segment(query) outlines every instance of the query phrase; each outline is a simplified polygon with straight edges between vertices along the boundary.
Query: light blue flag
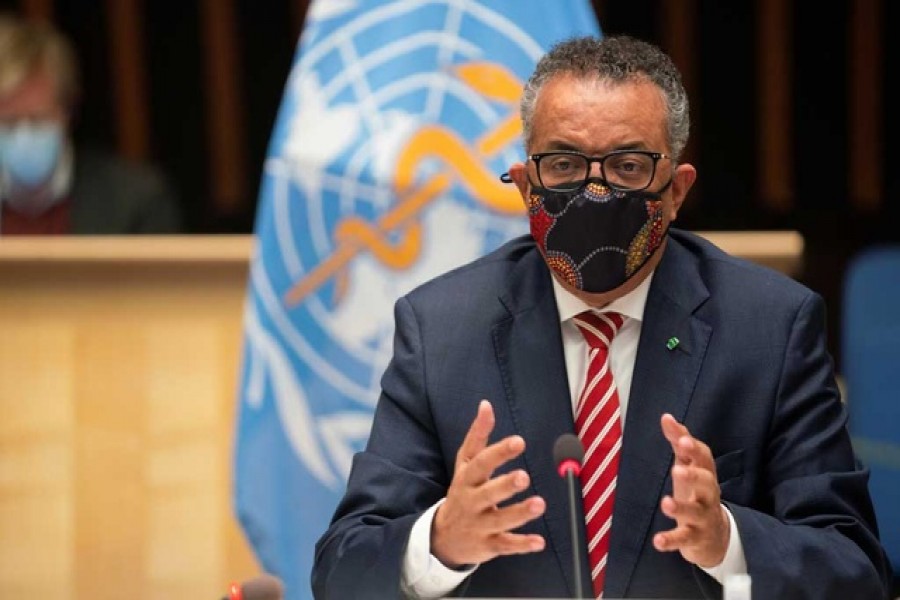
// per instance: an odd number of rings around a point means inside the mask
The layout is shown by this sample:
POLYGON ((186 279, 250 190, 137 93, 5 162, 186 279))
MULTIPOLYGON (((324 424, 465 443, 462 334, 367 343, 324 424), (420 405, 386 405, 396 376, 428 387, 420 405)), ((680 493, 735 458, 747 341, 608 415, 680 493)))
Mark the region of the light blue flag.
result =
POLYGON ((394 301, 415 286, 440 273, 474 259, 528 229, 521 200, 514 186, 504 186, 497 177, 511 164, 524 158, 518 114, 520 89, 542 54, 555 42, 574 35, 599 34, 596 18, 587 0, 314 0, 286 87, 264 167, 245 317, 244 359, 239 392, 239 419, 235 455, 235 498, 239 519, 264 569, 284 579, 290 600, 311 597, 309 581, 315 541, 325 530, 344 488, 353 454, 365 446, 379 389, 379 379, 391 356, 394 301))

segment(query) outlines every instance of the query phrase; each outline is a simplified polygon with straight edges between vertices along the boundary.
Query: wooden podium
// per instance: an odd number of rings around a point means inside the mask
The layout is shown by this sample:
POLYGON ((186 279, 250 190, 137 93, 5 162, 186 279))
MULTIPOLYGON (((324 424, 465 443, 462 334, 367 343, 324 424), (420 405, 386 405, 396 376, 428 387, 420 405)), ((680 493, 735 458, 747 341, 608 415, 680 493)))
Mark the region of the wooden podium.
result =
MULTIPOLYGON (((148 236, 132 237, 0 238, 0 597, 56 599, 162 598, 192 600, 221 597, 228 581, 246 579, 260 572, 234 518, 231 488, 233 441, 241 344, 241 322, 252 236, 148 236)), ((704 233, 725 250, 790 273, 796 272, 803 250, 802 238, 793 232, 704 233)))

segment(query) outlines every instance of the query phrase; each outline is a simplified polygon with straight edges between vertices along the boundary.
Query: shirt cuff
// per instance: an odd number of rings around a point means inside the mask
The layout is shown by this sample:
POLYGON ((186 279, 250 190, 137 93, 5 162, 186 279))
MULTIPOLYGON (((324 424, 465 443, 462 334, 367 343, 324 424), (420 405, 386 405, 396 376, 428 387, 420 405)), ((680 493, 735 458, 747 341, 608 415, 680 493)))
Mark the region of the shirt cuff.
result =
POLYGON ((451 592, 476 570, 477 565, 461 570, 447 568, 441 561, 431 554, 430 542, 432 523, 437 509, 446 499, 442 499, 431 507, 417 519, 412 528, 404 556, 401 577, 401 590, 407 598, 426 600, 442 598, 451 592))
POLYGON ((729 575, 747 574, 747 566, 743 546, 737 526, 731 511, 724 504, 722 505, 728 517, 730 530, 729 543, 723 560, 720 564, 710 568, 700 568, 715 579, 722 585, 729 575))

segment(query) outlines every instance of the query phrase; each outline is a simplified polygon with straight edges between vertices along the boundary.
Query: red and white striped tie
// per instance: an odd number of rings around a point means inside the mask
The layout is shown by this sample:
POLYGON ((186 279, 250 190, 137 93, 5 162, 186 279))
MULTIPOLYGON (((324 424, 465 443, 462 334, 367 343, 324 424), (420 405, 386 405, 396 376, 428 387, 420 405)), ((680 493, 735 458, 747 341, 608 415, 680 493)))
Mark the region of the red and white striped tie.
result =
POLYGON ((584 386, 578 400, 575 419, 577 433, 585 448, 585 456, 580 476, 583 492, 587 540, 595 598, 602 598, 612 519, 616 482, 622 438, 620 404, 609 361, 609 348, 613 338, 624 323, 625 317, 613 312, 598 314, 588 310, 573 318, 589 346, 589 362, 584 386))

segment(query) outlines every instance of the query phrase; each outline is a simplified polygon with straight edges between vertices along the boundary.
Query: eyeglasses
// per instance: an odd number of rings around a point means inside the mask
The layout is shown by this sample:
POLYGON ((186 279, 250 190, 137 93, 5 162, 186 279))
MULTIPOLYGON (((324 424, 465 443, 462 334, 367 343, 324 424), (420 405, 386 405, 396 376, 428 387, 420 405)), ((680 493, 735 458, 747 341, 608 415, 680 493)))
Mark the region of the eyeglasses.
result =
POLYGON ((599 163, 601 178, 613 189, 629 191, 643 190, 650 186, 654 178, 657 164, 660 159, 672 159, 664 153, 633 150, 618 150, 599 157, 590 157, 578 152, 570 151, 547 152, 534 154, 529 157, 534 163, 541 186, 552 191, 563 192, 575 191, 583 187, 590 174, 592 163, 599 163))

